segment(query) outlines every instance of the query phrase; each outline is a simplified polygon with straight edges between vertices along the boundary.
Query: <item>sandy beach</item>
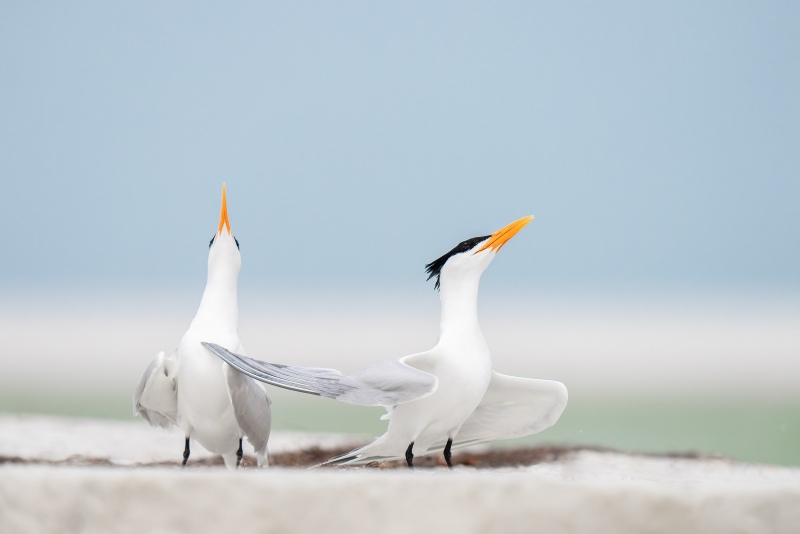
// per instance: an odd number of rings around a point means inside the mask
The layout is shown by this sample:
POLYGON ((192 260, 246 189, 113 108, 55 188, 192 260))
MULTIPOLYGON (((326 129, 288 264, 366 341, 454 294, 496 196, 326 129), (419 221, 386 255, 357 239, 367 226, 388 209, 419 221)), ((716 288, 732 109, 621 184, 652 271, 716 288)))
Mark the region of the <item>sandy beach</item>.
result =
MULTIPOLYGON (((188 468, 179 468, 181 435, 130 422, 27 416, 1 416, 0 421, 0 531, 12 533, 45 532, 213 532, 230 531, 274 533, 323 531, 352 532, 567 532, 692 532, 791 533, 800 522, 800 469, 741 463, 722 458, 661 457, 576 449, 538 456, 530 452, 518 467, 481 466, 479 461, 494 452, 488 448, 460 452, 455 458, 474 458, 450 471, 443 467, 408 469, 307 469, 280 467, 229 472, 196 445, 188 468)), ((358 436, 274 432, 269 446, 273 459, 331 451, 356 445, 366 439, 358 436)))

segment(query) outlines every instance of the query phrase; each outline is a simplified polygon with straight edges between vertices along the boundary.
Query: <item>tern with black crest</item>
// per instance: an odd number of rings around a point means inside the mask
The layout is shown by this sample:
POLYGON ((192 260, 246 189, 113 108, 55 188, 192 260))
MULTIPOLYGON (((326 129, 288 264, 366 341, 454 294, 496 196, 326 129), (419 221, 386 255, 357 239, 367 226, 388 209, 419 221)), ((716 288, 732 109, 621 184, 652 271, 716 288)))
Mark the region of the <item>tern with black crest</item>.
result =
POLYGON ((242 355, 243 349, 238 334, 238 314, 237 285, 241 262, 238 241, 232 233, 228 216, 226 190, 223 183, 221 212, 218 228, 209 245, 207 284, 197 313, 173 354, 168 357, 162 351, 154 358, 143 373, 134 395, 134 411, 153 426, 167 427, 173 425, 182 429, 185 436, 183 462, 185 466, 190 454, 190 441, 195 440, 212 453, 221 455, 228 469, 238 467, 243 455, 242 438, 246 436, 255 451, 259 467, 268 462, 267 449, 271 420, 270 400, 263 387, 254 380, 222 362, 200 343, 205 339, 229 347, 242 355))
POLYGON ((330 460, 327 464, 358 464, 404 458, 411 468, 415 456, 442 452, 448 466, 452 467, 450 450, 479 443, 534 434, 554 424, 567 404, 567 390, 561 382, 507 376, 493 371, 491 353, 479 326, 477 304, 480 277, 499 250, 534 217, 530 216, 517 220, 492 234, 465 240, 444 255, 427 265, 428 279, 435 278, 435 286, 440 292, 441 309, 440 334, 437 345, 429 351, 373 364, 346 376, 335 369, 287 366, 246 358, 232 348, 212 341, 203 344, 230 365, 254 379, 290 390, 327 397, 354 404, 385 406, 389 421, 387 432, 370 444, 330 460))

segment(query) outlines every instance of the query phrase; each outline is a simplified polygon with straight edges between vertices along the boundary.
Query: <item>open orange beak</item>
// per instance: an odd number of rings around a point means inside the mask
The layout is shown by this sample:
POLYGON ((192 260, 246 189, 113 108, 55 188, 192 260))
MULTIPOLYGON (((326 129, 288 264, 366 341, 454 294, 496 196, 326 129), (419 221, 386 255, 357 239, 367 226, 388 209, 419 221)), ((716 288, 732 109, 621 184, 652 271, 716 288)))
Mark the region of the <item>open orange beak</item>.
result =
POLYGON ((499 251, 499 249, 525 226, 535 218, 532 216, 526 216, 506 226, 492 234, 488 240, 484 244, 477 252, 480 252, 488 248, 495 251, 499 251))
POLYGON ((222 198, 220 218, 219 225, 217 233, 221 234, 224 226, 227 226, 228 232, 230 236, 231 233, 231 229, 229 220, 228 215, 226 193, 226 186, 223 182, 222 193, 222 198))

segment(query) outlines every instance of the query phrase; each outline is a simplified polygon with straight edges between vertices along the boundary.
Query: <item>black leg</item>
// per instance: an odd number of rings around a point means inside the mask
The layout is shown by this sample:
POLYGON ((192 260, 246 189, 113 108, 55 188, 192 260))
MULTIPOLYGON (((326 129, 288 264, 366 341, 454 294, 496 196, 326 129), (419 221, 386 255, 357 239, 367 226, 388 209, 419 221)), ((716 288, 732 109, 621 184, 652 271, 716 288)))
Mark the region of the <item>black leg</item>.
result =
POLYGON ((448 439, 448 440, 443 452, 444 456, 444 458, 449 469, 450 469, 454 468, 451 462, 451 454, 452 438, 448 439))
POLYGON ((189 458, 190 454, 190 439, 186 436, 185 443, 185 449, 183 455, 183 459, 182 466, 185 466, 189 458))
POLYGON ((408 467, 413 470, 413 454, 412 450, 413 448, 414 442, 412 442, 407 449, 405 453, 405 457, 407 462, 408 467))
POLYGON ((236 454, 237 454, 237 461, 236 466, 239 467, 241 463, 243 455, 242 443, 242 439, 240 437, 239 443, 239 447, 236 454))

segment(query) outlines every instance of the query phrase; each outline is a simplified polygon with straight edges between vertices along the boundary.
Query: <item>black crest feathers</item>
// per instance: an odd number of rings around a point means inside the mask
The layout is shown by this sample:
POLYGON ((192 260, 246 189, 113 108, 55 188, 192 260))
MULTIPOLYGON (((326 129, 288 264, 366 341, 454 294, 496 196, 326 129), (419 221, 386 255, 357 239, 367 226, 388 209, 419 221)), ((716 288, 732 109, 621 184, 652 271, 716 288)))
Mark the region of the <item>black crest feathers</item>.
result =
MULTIPOLYGON (((209 243, 209 248, 211 248, 215 240, 216 236, 216 233, 212 238, 209 243)), ((234 240, 237 247, 238 250, 240 247, 238 240, 234 235, 234 240)))
POLYGON ((440 286, 440 278, 441 270, 449 258, 457 254, 467 252, 483 241, 492 236, 488 235, 487 236, 475 237, 464 241, 460 243, 449 252, 425 266, 426 273, 430 274, 427 279, 428 281, 435 276, 436 280, 434 288, 438 290, 440 286))

